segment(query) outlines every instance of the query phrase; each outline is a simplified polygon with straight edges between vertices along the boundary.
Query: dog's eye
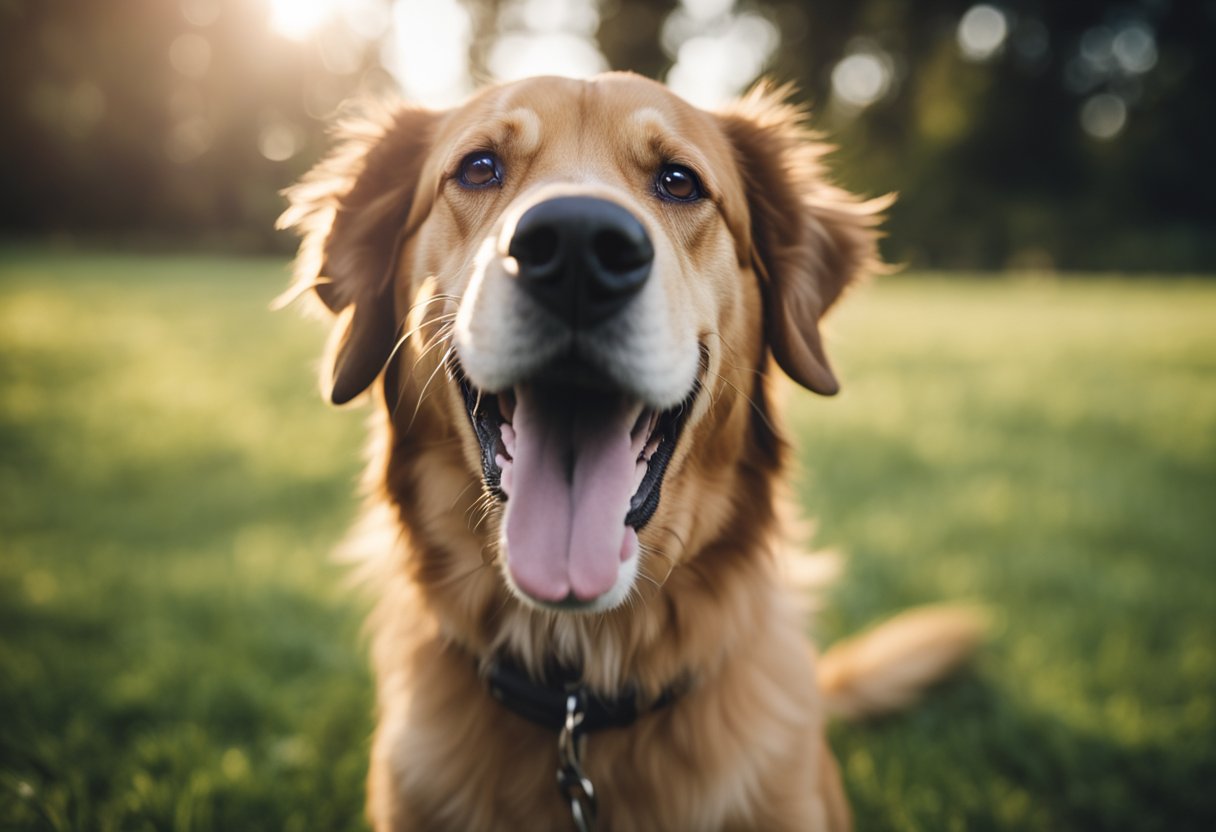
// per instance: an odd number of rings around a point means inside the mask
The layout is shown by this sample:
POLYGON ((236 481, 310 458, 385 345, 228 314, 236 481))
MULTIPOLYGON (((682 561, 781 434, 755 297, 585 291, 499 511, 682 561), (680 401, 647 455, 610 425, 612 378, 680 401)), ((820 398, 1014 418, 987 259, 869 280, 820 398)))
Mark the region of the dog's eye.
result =
POLYGON ((660 169, 656 182, 656 189, 660 196, 670 200, 682 202, 691 202, 701 198, 703 193, 699 179, 693 171, 684 166, 676 164, 666 164, 660 169))
POLYGON ((477 151, 466 155, 460 164, 458 178, 460 184, 465 187, 475 189, 501 183, 501 174, 499 162, 496 156, 488 151, 477 151))

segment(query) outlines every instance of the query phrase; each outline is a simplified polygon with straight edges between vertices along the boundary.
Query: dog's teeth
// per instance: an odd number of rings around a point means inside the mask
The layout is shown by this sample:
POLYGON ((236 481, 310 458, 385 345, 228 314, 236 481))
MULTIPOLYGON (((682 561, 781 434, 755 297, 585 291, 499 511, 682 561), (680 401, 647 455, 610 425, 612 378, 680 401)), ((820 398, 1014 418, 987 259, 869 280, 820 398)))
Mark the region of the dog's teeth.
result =
POLYGON ((501 455, 496 455, 496 461, 500 469, 500 488, 508 497, 511 493, 513 484, 513 465, 501 455))
POLYGON ((643 446, 650 433, 649 426, 653 424, 654 417, 652 411, 643 410, 637 417, 631 432, 631 443, 635 454, 640 453, 643 446))
POLYGON ((636 494, 642 483, 648 470, 648 463, 644 461, 638 461, 635 467, 635 472, 632 493, 636 494))
POLYGON ((648 410, 639 419, 639 425, 635 427, 634 431, 631 436, 633 450, 640 460, 648 460, 662 438, 655 435, 660 418, 660 414, 654 410, 648 410))
POLYGON ((504 449, 512 459, 514 455, 516 436, 513 429, 513 426, 509 423, 504 422, 500 427, 500 433, 504 449))

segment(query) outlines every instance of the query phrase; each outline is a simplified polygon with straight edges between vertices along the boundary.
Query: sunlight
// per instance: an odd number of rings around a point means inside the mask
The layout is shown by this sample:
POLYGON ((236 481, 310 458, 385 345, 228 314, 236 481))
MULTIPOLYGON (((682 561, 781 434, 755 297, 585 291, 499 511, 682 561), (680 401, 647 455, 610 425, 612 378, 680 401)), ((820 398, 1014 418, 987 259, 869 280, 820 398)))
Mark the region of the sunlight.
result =
POLYGON ((768 19, 752 11, 736 12, 734 0, 681 0, 681 5, 669 16, 662 33, 663 47, 675 59, 665 79, 672 89, 691 103, 705 107, 715 107, 740 94, 761 74, 780 43, 780 32, 768 19))
POLYGON ((473 34, 472 21, 464 5, 456 0, 396 0, 392 8, 390 35, 382 48, 382 63, 397 81, 404 95, 412 101, 432 106, 453 106, 472 91, 473 83, 468 67, 468 53, 473 34))
POLYGON ((278 34, 289 39, 299 41, 304 40, 330 19, 339 9, 342 4, 340 0, 270 0, 270 27, 278 34))
POLYGON ((599 8, 595 0, 514 0, 502 5, 498 18, 499 34, 487 55, 487 66, 495 80, 508 81, 536 75, 553 75, 576 78, 586 78, 608 69, 609 65, 594 37, 600 22, 599 8))

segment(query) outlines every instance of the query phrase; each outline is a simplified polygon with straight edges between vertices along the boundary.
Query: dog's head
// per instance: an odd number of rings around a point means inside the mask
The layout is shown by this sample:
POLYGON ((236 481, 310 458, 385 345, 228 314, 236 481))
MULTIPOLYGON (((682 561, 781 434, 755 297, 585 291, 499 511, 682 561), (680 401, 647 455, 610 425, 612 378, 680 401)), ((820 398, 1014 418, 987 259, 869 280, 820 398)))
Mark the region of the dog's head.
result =
POLYGON ((494 499, 497 532, 492 535, 508 587, 527 602, 549 608, 598 611, 624 601, 649 555, 662 550, 667 564, 650 570, 662 577, 679 556, 662 530, 683 543, 718 524, 761 419, 768 353, 800 385, 829 396, 838 389, 822 345, 818 321, 850 282, 875 261, 876 202, 862 203, 825 181, 822 150, 778 92, 760 91, 719 114, 694 108, 658 84, 626 73, 583 81, 541 77, 490 89, 446 113, 404 108, 349 140, 293 190, 284 223, 304 231, 296 281, 339 316, 325 388, 335 404, 351 400, 384 374, 385 398, 396 431, 457 432, 464 471, 494 499))

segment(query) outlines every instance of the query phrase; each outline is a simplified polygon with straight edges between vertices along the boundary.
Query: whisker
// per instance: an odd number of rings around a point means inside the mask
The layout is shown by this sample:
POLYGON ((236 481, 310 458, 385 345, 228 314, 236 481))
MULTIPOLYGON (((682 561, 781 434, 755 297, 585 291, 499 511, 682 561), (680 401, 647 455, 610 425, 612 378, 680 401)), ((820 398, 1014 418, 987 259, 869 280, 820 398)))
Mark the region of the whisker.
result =
POLYGON ((639 571, 637 576, 648 582, 655 587, 656 591, 657 590, 661 589, 661 584, 650 576, 641 571, 639 571))
POLYGON ((763 370, 754 367, 742 366, 726 360, 726 354, 733 354, 737 359, 737 351, 732 348, 730 342, 723 338, 721 334, 713 329, 705 333, 705 335, 711 335, 718 339, 720 345, 723 351, 722 361, 732 368, 740 372, 751 373, 760 376, 766 375, 763 370))
POLYGON ((476 478, 470 478, 470 481, 461 489, 453 500, 448 510, 454 509, 456 505, 460 500, 468 491, 471 488, 479 484, 479 480, 476 478))
POLYGON ((450 322, 445 322, 436 332, 425 341, 415 362, 411 365, 410 376, 417 370, 418 365, 434 348, 448 339, 452 332, 453 326, 450 322))
POLYGON ((491 564, 487 562, 483 562, 476 567, 461 573, 446 576, 446 577, 432 585, 436 588, 447 588, 470 578, 487 568, 491 564))
POLYGON ((493 613, 489 616, 488 623, 492 624, 506 608, 510 602, 512 597, 509 591, 504 593, 504 597, 502 602, 493 613))
MULTIPOLYGON (((416 310, 421 308, 425 308, 430 305, 439 302, 445 302, 449 301, 459 304, 460 298, 454 295, 440 293, 440 294, 431 295, 411 305, 407 310, 403 319, 408 320, 409 316, 416 310)), ((449 314, 455 315, 455 311, 449 314)))
MULTIPOLYGON (((400 349, 412 335, 425 326, 435 322, 444 321, 454 321, 458 313, 453 311, 430 318, 425 318, 413 329, 399 336, 390 352, 388 359, 390 361, 394 358, 400 349)), ((428 297, 411 305, 407 310, 401 321, 396 328, 398 332, 402 330, 415 310, 419 308, 424 308, 434 303, 442 301, 451 301, 459 303, 460 297, 448 294, 437 294, 428 297)))
MULTIPOLYGON (((646 547, 645 549, 646 553, 667 562, 667 570, 659 584, 664 585, 674 570, 679 564, 677 558, 667 554, 667 553, 656 548, 646 547)), ((687 545, 678 533, 669 527, 658 527, 657 531, 664 532, 671 536, 679 543, 681 553, 687 549, 687 545)))
POLYGON ((675 560, 660 553, 655 553, 656 556, 667 562, 667 568, 661 579, 650 578, 655 582, 658 588, 664 586, 678 564, 675 560))
POLYGON ((482 524, 489 518, 498 502, 489 494, 490 498, 483 507, 481 511, 481 515, 473 526, 472 531, 476 532, 480 531, 482 524))
POLYGON ((687 548, 687 542, 675 530, 668 526, 663 526, 655 528, 658 531, 664 532, 675 538, 680 545, 682 550, 687 548))
MULTIPOLYGON (((450 324, 445 324, 424 345, 419 355, 411 367, 408 375, 412 377, 416 371, 419 364, 434 350, 446 341, 451 331, 450 324)), ((391 416, 395 419, 401 404, 400 399, 394 406, 391 416)), ((418 400, 418 406, 421 406, 421 395, 418 400)), ((417 407, 413 416, 416 418, 417 412, 417 407)), ((410 424, 414 424, 412 418, 410 424)), ((435 377, 433 372, 431 378, 435 377)))
POLYGON ((466 526, 473 532, 478 532, 485 521, 490 515, 499 502, 492 492, 486 491, 470 507, 466 514, 466 526), (471 519, 475 513, 476 520, 471 519))
POLYGON ((473 519, 476 513, 479 517, 478 523, 487 508, 487 501, 494 497, 487 492, 479 496, 469 507, 465 512, 466 526, 472 531, 476 530, 473 519))
POLYGON ((443 357, 427 379, 417 400, 415 406, 412 416, 404 430, 405 434, 410 431, 423 404, 429 391, 429 389, 436 376, 445 365, 453 353, 455 347, 450 345, 443 357))
POLYGON ((423 328, 439 322, 445 326, 440 328, 440 332, 444 332, 444 328, 455 323, 456 313, 446 313, 435 317, 424 319, 415 327, 398 338, 390 352, 387 363, 395 358, 397 354, 407 341, 411 337, 423 328))
POLYGON ((734 390, 736 394, 743 398, 773 433, 778 433, 777 429, 770 421, 767 416, 757 403, 749 396, 737 387, 734 383, 727 379, 719 373, 713 371, 709 371, 720 381, 734 390))

